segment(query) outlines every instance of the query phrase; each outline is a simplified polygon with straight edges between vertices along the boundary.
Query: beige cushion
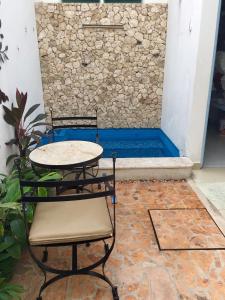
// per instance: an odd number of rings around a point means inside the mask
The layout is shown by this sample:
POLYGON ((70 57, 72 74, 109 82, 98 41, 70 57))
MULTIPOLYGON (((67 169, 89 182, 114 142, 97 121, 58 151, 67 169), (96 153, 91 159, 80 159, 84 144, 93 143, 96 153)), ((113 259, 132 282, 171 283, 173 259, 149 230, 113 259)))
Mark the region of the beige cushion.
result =
POLYGON ((112 236, 112 226, 105 198, 97 198, 95 199, 65 202, 66 201, 47 203, 38 203, 30 232, 29 239, 31 245, 50 244, 73 242, 97 239, 112 236))

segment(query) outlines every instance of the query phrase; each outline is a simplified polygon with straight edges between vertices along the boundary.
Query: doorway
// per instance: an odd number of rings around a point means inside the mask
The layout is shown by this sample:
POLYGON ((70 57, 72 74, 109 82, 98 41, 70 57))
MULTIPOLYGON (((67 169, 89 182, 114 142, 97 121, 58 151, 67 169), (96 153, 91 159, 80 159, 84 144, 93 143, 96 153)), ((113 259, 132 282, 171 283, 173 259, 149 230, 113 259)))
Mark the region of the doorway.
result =
POLYGON ((213 77, 213 83, 211 95, 209 114, 208 121, 206 140, 204 160, 203 166, 207 168, 216 167, 225 167, 225 0, 222 0, 219 27, 218 34, 218 38, 216 52, 216 58, 213 77))

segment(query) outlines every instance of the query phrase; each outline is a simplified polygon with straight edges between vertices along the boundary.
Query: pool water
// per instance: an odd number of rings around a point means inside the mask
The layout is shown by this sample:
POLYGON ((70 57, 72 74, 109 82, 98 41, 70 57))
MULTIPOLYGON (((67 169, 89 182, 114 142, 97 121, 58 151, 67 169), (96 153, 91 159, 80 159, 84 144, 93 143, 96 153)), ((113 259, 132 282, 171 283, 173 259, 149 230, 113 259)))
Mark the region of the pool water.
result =
POLYGON ((96 134, 98 134, 98 143, 104 148, 103 157, 106 158, 112 157, 112 153, 116 152, 116 156, 119 158, 163 157, 179 157, 179 151, 176 147, 161 129, 145 128, 144 129, 140 128, 124 128, 122 129, 98 129, 98 131, 95 129, 55 129, 54 140, 52 134, 46 135, 42 137, 41 144, 46 144, 50 142, 55 142, 67 140, 82 140, 96 142, 96 134))

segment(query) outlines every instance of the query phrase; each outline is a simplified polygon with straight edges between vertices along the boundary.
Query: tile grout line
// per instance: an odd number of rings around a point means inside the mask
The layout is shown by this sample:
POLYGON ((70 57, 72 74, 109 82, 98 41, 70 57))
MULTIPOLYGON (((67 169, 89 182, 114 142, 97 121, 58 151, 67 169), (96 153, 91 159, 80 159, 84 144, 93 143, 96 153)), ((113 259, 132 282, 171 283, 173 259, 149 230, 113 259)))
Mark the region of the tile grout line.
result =
POLYGON ((192 189, 198 197, 201 202, 207 210, 209 214, 214 221, 220 229, 220 230, 223 234, 224 237, 225 235, 225 221, 223 217, 219 215, 219 213, 217 209, 208 199, 204 194, 197 186, 195 182, 191 179, 188 179, 187 182, 192 189), (216 217, 215 214, 218 214, 216 217), (216 219, 218 220, 215 220, 216 219))
MULTIPOLYGON (((200 251, 225 250, 225 247, 219 247, 199 248, 173 248, 162 248, 160 244, 160 243, 155 226, 151 214, 151 209, 148 209, 150 220, 150 221, 152 225, 156 240, 158 245, 159 251, 200 251)), ((210 218, 218 229, 222 236, 225 238, 225 236, 217 224, 211 216, 206 208, 187 208, 188 211, 189 210, 205 210, 209 216, 210 218)), ((175 209, 153 209, 153 211, 167 211, 176 210, 174 211, 181 210, 186 210, 186 209, 180 208, 182 209, 177 208, 175 209)))

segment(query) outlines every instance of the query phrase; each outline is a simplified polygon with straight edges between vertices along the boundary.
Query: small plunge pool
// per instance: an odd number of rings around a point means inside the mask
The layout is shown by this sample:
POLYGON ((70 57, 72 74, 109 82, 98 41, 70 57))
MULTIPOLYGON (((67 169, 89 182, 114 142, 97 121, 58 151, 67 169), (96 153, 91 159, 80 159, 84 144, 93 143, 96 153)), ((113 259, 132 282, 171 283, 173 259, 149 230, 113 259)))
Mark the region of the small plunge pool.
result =
MULTIPOLYGON (((116 152, 118 158, 133 158, 156 157, 179 157, 179 151, 177 148, 161 129, 145 128, 118 128, 114 129, 98 129, 98 143, 104 148, 103 157, 108 158, 112 157, 112 153, 116 152)), ((96 142, 96 137, 97 129, 73 129, 55 129, 54 142, 69 140, 82 140, 96 142)), ((43 136, 40 143, 43 145, 53 141, 52 134, 43 136)))

